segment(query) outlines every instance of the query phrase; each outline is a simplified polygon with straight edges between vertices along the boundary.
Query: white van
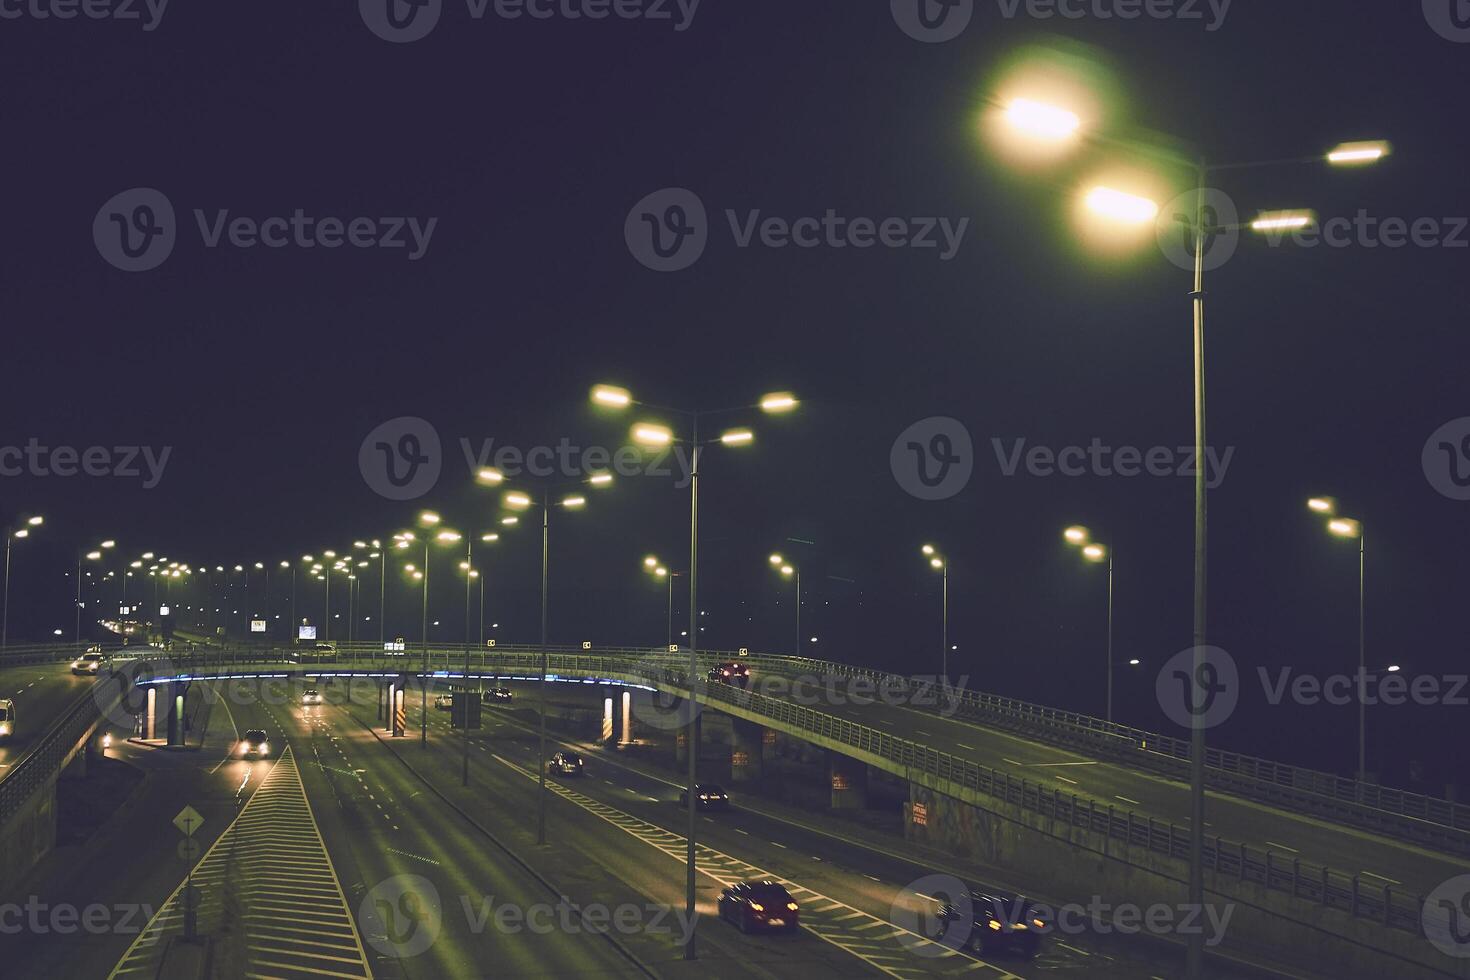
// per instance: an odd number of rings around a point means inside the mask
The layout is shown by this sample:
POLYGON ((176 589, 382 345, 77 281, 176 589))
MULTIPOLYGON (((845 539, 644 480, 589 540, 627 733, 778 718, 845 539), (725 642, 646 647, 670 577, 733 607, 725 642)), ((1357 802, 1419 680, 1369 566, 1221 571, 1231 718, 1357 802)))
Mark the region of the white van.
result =
POLYGON ((0 740, 8 739, 15 733, 15 711, 13 701, 9 699, 0 699, 0 740))

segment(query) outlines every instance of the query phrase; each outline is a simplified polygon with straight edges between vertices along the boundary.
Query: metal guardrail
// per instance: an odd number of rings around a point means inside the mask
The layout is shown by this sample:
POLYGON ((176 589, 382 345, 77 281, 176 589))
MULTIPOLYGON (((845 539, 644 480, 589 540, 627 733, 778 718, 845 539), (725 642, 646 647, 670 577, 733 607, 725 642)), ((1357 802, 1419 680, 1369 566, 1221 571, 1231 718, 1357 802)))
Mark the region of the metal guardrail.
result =
MULTIPOLYGON (((1187 860, 1190 839, 1186 828, 1076 794, 1065 792, 817 710, 726 684, 706 684, 701 678, 696 685, 696 696, 707 702, 725 703, 800 732, 813 734, 893 764, 911 779, 917 772, 933 781, 964 787, 1029 812, 1171 858, 1187 860)), ((1422 898, 1384 883, 1365 883, 1362 878, 1207 834, 1204 855, 1207 867, 1218 875, 1253 884, 1398 930, 1422 934, 1422 898)), ((444 647, 389 656, 381 650, 338 649, 330 659, 302 661, 300 649, 272 648, 152 652, 160 660, 149 673, 161 677, 167 667, 179 673, 224 676, 237 672, 329 673, 336 669, 417 672, 426 665, 430 672, 452 675, 465 667, 465 649, 444 647)), ((7 821, 60 766, 62 759, 100 715, 102 707, 90 691, 70 707, 0 783, 0 822, 7 821)), ((688 692, 687 655, 633 648, 547 653, 549 672, 632 681, 678 693, 688 692)), ((470 651, 471 670, 524 674, 540 670, 540 648, 502 648, 470 651)), ((729 657, 726 652, 700 654, 701 666, 729 657)))
POLYGON ((115 704, 120 687, 113 687, 105 694, 102 688, 94 686, 72 702, 6 773, 0 781, 0 826, 4 826, 21 811, 35 793, 59 772, 67 756, 73 752, 88 730, 93 727, 112 705, 103 703, 109 699, 115 704))
MULTIPOLYGON (((1206 756, 1207 784, 1211 789, 1371 830, 1399 834, 1420 843, 1470 854, 1470 806, 1210 747, 1206 756)), ((964 718, 1101 754, 1128 765, 1177 777, 1187 771, 1189 740, 1136 729, 1091 716, 982 692, 960 689, 951 691, 964 718)), ((181 641, 161 655, 188 664, 201 654, 235 662, 263 657, 298 666, 332 662, 383 661, 382 645, 367 641, 333 642, 334 653, 320 655, 301 647, 268 644, 190 645, 181 641)), ((700 662, 710 664, 739 657, 757 667, 784 675, 857 676, 910 691, 917 681, 904 676, 826 660, 766 654, 740 654, 735 651, 704 651, 700 662)), ((7 648, 0 666, 48 662, 75 657, 85 644, 34 644, 7 648)), ((669 653, 662 648, 553 646, 547 649, 556 655, 637 657, 642 661, 687 658, 687 653, 669 653)), ((471 649, 471 664, 483 668, 499 657, 540 652, 537 645, 506 645, 471 649)), ((464 646, 431 645, 426 658, 431 669, 448 670, 464 663, 464 646)), ((423 648, 411 646, 391 659, 408 666, 425 661, 423 648)), ((160 652, 138 646, 139 651, 158 656, 160 652)))

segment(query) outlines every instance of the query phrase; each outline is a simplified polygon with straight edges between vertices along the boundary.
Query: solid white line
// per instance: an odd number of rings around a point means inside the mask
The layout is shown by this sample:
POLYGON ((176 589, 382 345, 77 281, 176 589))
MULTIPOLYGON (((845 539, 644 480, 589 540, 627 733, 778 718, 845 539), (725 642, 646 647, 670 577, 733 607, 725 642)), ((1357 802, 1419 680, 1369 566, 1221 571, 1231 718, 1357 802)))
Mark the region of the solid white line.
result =
POLYGON ((1400 881, 1382 876, 1369 871, 1362 871, 1361 874, 1365 876, 1370 877, 1387 882, 1391 884, 1403 884, 1400 881))
POLYGON ((1122 796, 1115 796, 1115 799, 1134 805, 1142 805, 1139 801, 1122 796))
POLYGON ((1269 846, 1275 847, 1284 850, 1294 853, 1300 853, 1299 850, 1276 842, 1268 841, 1264 842, 1269 846))
POLYGON ((1055 778, 1072 785, 1078 785, 1077 781, 1069 779, 1058 774, 1055 778))

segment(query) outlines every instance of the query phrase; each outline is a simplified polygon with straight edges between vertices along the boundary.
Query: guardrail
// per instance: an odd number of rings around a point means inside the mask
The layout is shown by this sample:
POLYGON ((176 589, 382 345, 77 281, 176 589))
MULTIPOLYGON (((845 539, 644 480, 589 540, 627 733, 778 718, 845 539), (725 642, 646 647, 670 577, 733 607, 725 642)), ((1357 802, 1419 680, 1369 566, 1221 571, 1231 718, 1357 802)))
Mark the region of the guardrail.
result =
MULTIPOLYGON (((1190 839, 1186 828, 1073 793, 1067 793, 822 711, 725 684, 707 684, 699 680, 695 696, 708 703, 725 703, 797 732, 813 734, 891 764, 903 776, 964 787, 1029 812, 1171 858, 1187 860, 1190 839)), ((1384 883, 1366 883, 1359 877, 1206 834, 1204 858, 1211 871, 1403 931, 1422 933, 1422 898, 1384 883)), ((465 650, 441 647, 414 655, 339 649, 330 660, 302 662, 300 650, 281 648, 159 652, 147 672, 153 679, 202 672, 223 677, 235 672, 330 673, 337 669, 416 673, 426 665, 431 673, 451 676, 465 666, 465 650)), ((74 703, 0 783, 0 823, 8 820, 49 777, 103 711, 93 688, 74 703)), ((547 652, 549 672, 630 681, 680 694, 688 691, 687 655, 633 648, 597 652, 547 652)), ((540 648, 504 648, 470 651, 470 668, 481 672, 528 673, 540 670, 540 648)), ((726 653, 700 654, 701 665, 718 662, 726 653)))
MULTIPOLYGON (((1206 756, 1206 782, 1211 789, 1379 832, 1394 833, 1423 844, 1470 854, 1470 806, 1210 747, 1206 756)), ((1187 774, 1189 740, 1136 729, 1091 716, 963 688, 950 691, 963 718, 1106 756, 1127 765, 1179 778, 1187 774)), ((464 664, 464 646, 408 646, 402 653, 387 657, 379 642, 332 642, 333 651, 319 653, 301 646, 237 643, 223 646, 178 644, 163 656, 186 665, 201 656, 225 663, 239 663, 264 657, 295 666, 330 663, 401 663, 407 668, 426 663, 432 670, 449 670, 464 664)), ((917 681, 901 675, 819 659, 730 651, 703 651, 699 656, 703 666, 739 657, 757 667, 783 675, 860 676, 910 692, 917 681)), ((611 646, 592 649, 560 645, 547 648, 554 655, 635 657, 642 662, 687 659, 687 652, 671 653, 662 648, 611 646)), ((54 661, 76 657, 86 644, 34 644, 9 647, 0 665, 54 661)), ((539 653, 539 646, 510 644, 470 650, 471 665, 484 669, 503 657, 539 653)), ((161 655, 148 647, 136 647, 149 655, 161 655)))

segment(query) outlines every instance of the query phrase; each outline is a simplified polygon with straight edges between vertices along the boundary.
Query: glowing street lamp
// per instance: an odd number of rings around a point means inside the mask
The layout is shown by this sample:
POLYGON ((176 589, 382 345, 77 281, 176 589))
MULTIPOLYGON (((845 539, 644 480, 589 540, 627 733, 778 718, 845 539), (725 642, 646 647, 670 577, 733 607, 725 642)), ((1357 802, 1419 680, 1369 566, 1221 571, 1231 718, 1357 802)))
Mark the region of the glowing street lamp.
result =
POLYGON ((676 572, 671 572, 656 556, 650 555, 644 558, 643 564, 644 570, 656 579, 664 581, 666 585, 666 620, 667 630, 666 649, 673 645, 672 616, 672 599, 674 578, 686 573, 676 572))
POLYGON ((1116 189, 1098 186, 1089 191, 1084 200, 1088 209, 1101 216, 1127 224, 1139 225, 1152 223, 1158 214, 1159 208, 1155 202, 1147 198, 1116 189))
POLYGON ((1106 719, 1110 724, 1113 719, 1113 684, 1114 680, 1113 653, 1113 559, 1111 549, 1092 540, 1090 531, 1081 525, 1072 525, 1064 530, 1063 535, 1068 544, 1077 547, 1085 560, 1092 563, 1107 562, 1107 598, 1106 681, 1106 719))
POLYGON ((1359 651, 1358 708, 1358 755, 1357 778, 1360 797, 1366 783, 1366 689, 1365 596, 1365 534, 1362 521, 1338 516, 1335 498, 1315 497, 1308 500, 1308 507, 1312 512, 1327 517, 1326 528, 1331 535, 1341 538, 1356 539, 1358 543, 1359 572, 1358 581, 1358 643, 1359 651))
POLYGON ((6 527, 5 532, 5 558, 3 612, 0 612, 0 650, 6 649, 8 641, 8 597, 11 563, 11 552, 13 541, 18 539, 22 540, 29 537, 31 529, 41 526, 44 522, 44 517, 37 515, 26 518, 20 528, 6 527))
MULTIPOLYGON (((758 409, 768 414, 786 413, 795 409, 799 402, 791 392, 775 392, 764 395, 755 404, 714 410, 659 407, 639 402, 627 389, 609 385, 597 385, 592 390, 592 402, 605 408, 622 409, 637 406, 678 415, 689 424, 689 438, 681 441, 667 425, 645 422, 634 425, 631 434, 634 441, 643 446, 661 448, 684 442, 692 448, 690 475, 690 549, 689 576, 690 598, 689 656, 688 677, 690 706, 697 704, 698 664, 698 527, 700 460, 703 447, 709 444, 700 439, 700 421, 710 416, 758 409)), ((686 912, 693 923, 696 910, 697 798, 696 780, 698 751, 694 741, 694 721, 692 711, 687 733, 689 741, 687 784, 686 885, 686 912)), ((730 447, 749 446, 754 440, 750 429, 734 429, 723 434, 717 442, 730 447)), ((696 955, 696 930, 692 927, 686 935, 684 959, 694 959, 696 955)))
POLYGON ((799 567, 786 559, 779 553, 769 555, 769 563, 779 574, 788 579, 794 580, 795 588, 795 636, 796 644, 794 652, 796 656, 800 656, 802 651, 801 634, 801 573, 799 567))
POLYGON ((931 568, 941 573, 942 585, 941 647, 942 653, 942 675, 946 686, 949 682, 949 677, 947 663, 950 647, 948 639, 948 562, 932 544, 924 544, 920 550, 922 555, 926 557, 931 568))

